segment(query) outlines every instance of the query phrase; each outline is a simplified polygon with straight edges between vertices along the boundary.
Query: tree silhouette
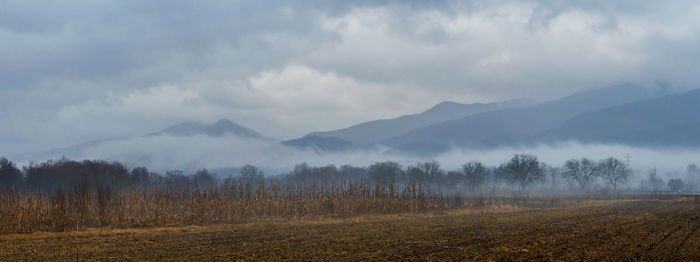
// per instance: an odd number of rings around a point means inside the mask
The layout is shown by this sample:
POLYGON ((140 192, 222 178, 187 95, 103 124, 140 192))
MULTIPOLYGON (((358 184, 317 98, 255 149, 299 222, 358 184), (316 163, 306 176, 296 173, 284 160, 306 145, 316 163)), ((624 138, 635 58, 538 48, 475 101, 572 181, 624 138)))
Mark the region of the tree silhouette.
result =
POLYGON ((608 183, 612 186, 615 192, 617 193, 618 184, 626 182, 630 173, 630 172, 626 164, 615 158, 611 157, 606 159, 599 162, 597 168, 599 175, 607 179, 608 183))
POLYGON ((545 176, 545 166, 543 163, 539 162, 536 156, 527 154, 515 154, 508 162, 503 164, 498 168, 500 175, 509 180, 518 182, 522 191, 524 191, 527 185, 541 179, 545 176))
POLYGON ((595 179, 599 173, 596 169, 597 167, 596 163, 592 160, 585 158, 580 159, 572 159, 565 162, 563 169, 562 176, 567 179, 574 181, 585 191, 589 186, 595 179))

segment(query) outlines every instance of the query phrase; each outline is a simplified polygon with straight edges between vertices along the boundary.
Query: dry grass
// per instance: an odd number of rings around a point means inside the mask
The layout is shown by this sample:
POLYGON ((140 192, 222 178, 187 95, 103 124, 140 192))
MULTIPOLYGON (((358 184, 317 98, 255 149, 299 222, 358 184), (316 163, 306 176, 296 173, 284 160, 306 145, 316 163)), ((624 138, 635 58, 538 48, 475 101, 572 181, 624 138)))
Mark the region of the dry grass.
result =
POLYGON ((449 209, 465 207, 464 197, 446 196, 439 193, 428 191, 417 185, 384 185, 374 186, 361 183, 357 184, 317 186, 313 185, 285 186, 278 184, 252 186, 240 184, 222 185, 201 190, 196 187, 183 189, 154 187, 126 192, 100 187, 94 193, 80 188, 66 192, 57 191, 48 196, 37 193, 20 193, 12 192, 0 193, 0 233, 60 232, 90 228, 118 228, 199 225, 230 223, 244 223, 252 219, 271 218, 349 217, 364 214, 416 213, 439 212, 449 209))
POLYGON ((246 223, 253 220, 268 219, 287 220, 300 219, 346 218, 370 214, 411 214, 442 213, 452 210, 471 210, 562 207, 583 202, 582 198, 565 199, 560 197, 478 196, 444 195, 439 192, 431 192, 418 185, 372 185, 362 183, 356 184, 315 186, 301 185, 260 184, 256 187, 240 184, 226 184, 201 190, 196 187, 183 189, 154 187, 140 190, 122 191, 99 187, 93 192, 79 188, 67 192, 57 191, 47 196, 37 193, 0 193, 0 234, 17 233, 79 231, 91 228, 128 228, 246 223))
POLYGON ((321 186, 309 185, 299 185, 261 184, 255 187, 241 184, 225 184, 201 190, 196 187, 182 189, 153 187, 141 190, 123 191, 99 187, 93 192, 80 188, 65 192, 59 190, 47 196, 40 193, 24 193, 10 192, 0 193, 0 234, 17 233, 79 231, 89 228, 126 228, 246 223, 251 220, 268 219, 283 219, 345 218, 369 214, 410 214, 441 213, 456 209, 521 208, 525 207, 538 208, 564 207, 571 201, 558 197, 480 196, 445 195, 439 192, 429 191, 418 185, 372 185, 360 183, 339 185, 333 184, 321 186))

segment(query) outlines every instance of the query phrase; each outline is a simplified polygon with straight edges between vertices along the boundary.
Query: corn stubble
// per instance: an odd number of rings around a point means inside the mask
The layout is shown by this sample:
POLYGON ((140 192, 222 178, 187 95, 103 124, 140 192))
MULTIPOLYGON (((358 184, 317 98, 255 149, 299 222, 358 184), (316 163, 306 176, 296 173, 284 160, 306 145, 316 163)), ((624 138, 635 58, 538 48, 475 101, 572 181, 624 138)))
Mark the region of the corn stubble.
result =
POLYGON ((247 184, 222 184, 206 188, 152 187, 126 191, 108 187, 97 187, 94 191, 79 187, 72 190, 57 190, 47 195, 37 192, 32 193, 11 191, 0 193, 0 233, 60 232, 90 228, 122 228, 242 223, 261 218, 281 218, 286 219, 324 217, 342 218, 366 214, 384 214, 440 212, 450 209, 485 206, 484 197, 466 197, 459 195, 445 195, 436 190, 430 190, 420 185, 410 184, 401 186, 388 184, 376 185, 361 182, 356 184, 298 185, 283 185, 279 183, 261 184, 255 186, 247 184))

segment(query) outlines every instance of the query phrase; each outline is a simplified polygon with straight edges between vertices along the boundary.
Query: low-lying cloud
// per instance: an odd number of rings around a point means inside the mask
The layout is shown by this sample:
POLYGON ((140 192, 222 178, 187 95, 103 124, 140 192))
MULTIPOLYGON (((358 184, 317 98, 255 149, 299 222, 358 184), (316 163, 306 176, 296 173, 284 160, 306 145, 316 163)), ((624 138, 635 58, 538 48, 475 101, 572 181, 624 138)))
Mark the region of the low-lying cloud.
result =
MULTIPOLYGON (((235 136, 211 137, 207 136, 179 137, 163 135, 159 136, 146 136, 87 145, 73 151, 67 157, 78 160, 85 159, 102 159, 121 162, 131 167, 145 166, 154 171, 181 170, 191 171, 202 168, 213 169, 240 167, 247 164, 257 165, 269 175, 287 173, 300 163, 307 163, 313 166, 322 166, 332 164, 338 166, 348 164, 356 166, 367 166, 377 161, 392 160, 406 166, 429 160, 437 160, 445 170, 455 170, 468 161, 478 160, 489 166, 496 166, 506 161, 516 153, 526 153, 535 155, 542 161, 553 167, 560 167, 567 159, 584 157, 596 160, 613 157, 626 161, 628 157, 632 168, 642 177, 647 177, 647 171, 656 168, 662 174, 684 171, 688 164, 700 162, 700 150, 694 149, 648 148, 633 147, 621 145, 587 144, 568 142, 555 145, 540 145, 532 147, 512 148, 500 148, 485 150, 456 149, 428 158, 387 153, 387 149, 382 149, 335 153, 324 153, 285 146, 275 141, 243 139, 235 136)), ((59 158, 61 155, 45 156, 45 158, 59 158)))

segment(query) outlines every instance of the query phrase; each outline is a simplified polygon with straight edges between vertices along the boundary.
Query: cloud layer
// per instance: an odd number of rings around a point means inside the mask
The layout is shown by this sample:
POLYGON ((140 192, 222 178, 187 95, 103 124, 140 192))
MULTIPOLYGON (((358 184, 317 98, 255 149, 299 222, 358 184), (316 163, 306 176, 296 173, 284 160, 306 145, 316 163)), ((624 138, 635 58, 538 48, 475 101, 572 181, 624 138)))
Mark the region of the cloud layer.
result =
MULTIPOLYGON (((268 175, 285 174, 302 162, 314 166, 335 165, 339 167, 346 164, 365 167, 375 162, 389 160, 398 162, 404 167, 428 160, 437 160, 446 171, 459 170, 462 165, 470 161, 477 160, 491 167, 497 166, 511 158, 516 153, 533 154, 551 167, 561 167, 565 161, 574 158, 588 158, 594 160, 599 160, 609 157, 614 157, 629 163, 636 173, 630 183, 635 183, 641 178, 646 178, 648 171, 655 168, 659 171, 659 175, 668 178, 683 178, 685 167, 691 163, 700 163, 700 150, 690 150, 641 148, 617 145, 583 144, 572 142, 561 143, 557 145, 542 145, 524 148, 505 147, 488 150, 474 150, 454 149, 430 159, 388 153, 383 149, 321 154, 311 150, 303 150, 284 146, 278 142, 252 139, 242 139, 235 136, 211 137, 207 136, 179 137, 163 135, 138 137, 122 140, 110 141, 84 147, 68 156, 74 159, 103 159, 121 162, 131 167, 144 166, 161 173, 170 170, 183 170, 189 173, 201 168, 214 169, 240 167, 247 164, 257 165, 268 175)), ((52 155, 47 159, 57 159, 61 155, 52 155)))
POLYGON ((406 1, 258 1, 242 2, 198 1, 194 4, 181 1, 88 1, 76 4, 19 1, 6 1, 0 9, 0 89, 0 124, 0 154, 13 154, 59 147, 99 138, 141 135, 181 121, 228 118, 275 138, 291 138, 310 132, 344 127, 354 123, 421 111, 440 101, 479 102, 517 98, 550 99, 579 90, 626 82, 666 85, 683 89, 699 86, 700 4, 693 1, 636 1, 632 3, 615 3, 608 1, 406 1))

